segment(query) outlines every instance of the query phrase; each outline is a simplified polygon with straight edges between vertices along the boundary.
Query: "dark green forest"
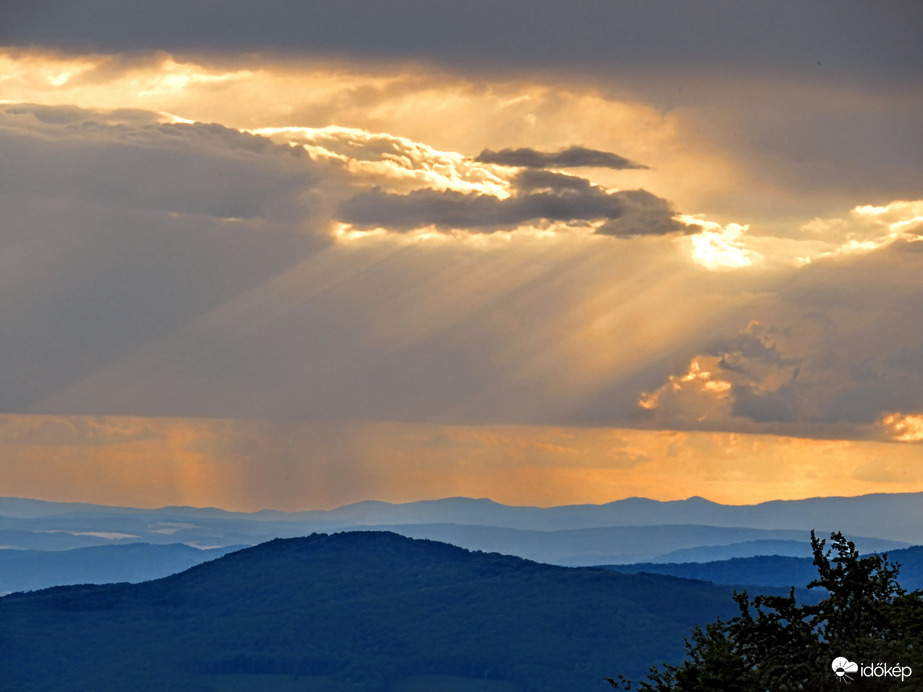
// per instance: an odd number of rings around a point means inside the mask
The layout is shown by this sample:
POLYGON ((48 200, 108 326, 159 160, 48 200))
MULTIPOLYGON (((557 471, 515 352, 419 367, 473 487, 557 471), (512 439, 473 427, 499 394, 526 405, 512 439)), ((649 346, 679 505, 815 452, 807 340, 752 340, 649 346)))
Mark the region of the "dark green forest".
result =
POLYGON ((793 587, 787 596, 759 594, 752 597, 745 591, 734 594, 740 612, 735 617, 695 628, 686 643, 687 655, 680 664, 653 667, 646 679, 636 684, 623 675, 607 679, 616 690, 637 690, 641 692, 789 692, 841 690, 847 682, 853 689, 879 692, 923 690, 923 591, 906 591, 899 583, 900 566, 881 554, 860 556, 855 544, 839 533, 830 534, 830 545, 811 532, 815 577, 805 586, 819 591, 822 597, 814 603, 799 603, 793 587))

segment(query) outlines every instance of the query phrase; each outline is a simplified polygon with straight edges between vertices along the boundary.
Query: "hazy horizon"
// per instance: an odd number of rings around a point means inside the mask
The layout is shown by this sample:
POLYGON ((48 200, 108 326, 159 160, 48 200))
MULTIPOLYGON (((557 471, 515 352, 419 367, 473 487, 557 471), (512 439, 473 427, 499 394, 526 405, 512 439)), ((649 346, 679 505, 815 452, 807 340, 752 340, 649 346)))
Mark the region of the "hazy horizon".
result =
POLYGON ((489 497, 478 497, 458 495, 452 496, 427 497, 403 501, 390 501, 371 497, 343 504, 324 507, 315 506, 285 509, 274 507, 262 507, 255 509, 239 509, 210 505, 163 505, 147 504, 118 505, 103 503, 92 503, 79 500, 50 500, 34 497, 0 496, 0 500, 19 500, 67 504, 85 504, 103 507, 149 510, 176 508, 209 510, 214 509, 231 513, 253 514, 263 512, 277 512, 287 514, 293 514, 309 512, 326 512, 369 503, 399 506, 420 503, 437 503, 455 500, 486 502, 506 507, 522 509, 555 509, 571 507, 600 507, 624 501, 639 500, 661 503, 679 503, 696 500, 727 507, 751 507, 772 502, 796 502, 804 500, 841 499, 854 499, 879 495, 888 496, 917 494, 923 491, 898 493, 863 493, 855 495, 833 494, 790 499, 777 498, 749 503, 732 503, 718 502, 702 496, 694 495, 663 500, 635 495, 599 502, 548 504, 520 504, 501 502, 489 497))

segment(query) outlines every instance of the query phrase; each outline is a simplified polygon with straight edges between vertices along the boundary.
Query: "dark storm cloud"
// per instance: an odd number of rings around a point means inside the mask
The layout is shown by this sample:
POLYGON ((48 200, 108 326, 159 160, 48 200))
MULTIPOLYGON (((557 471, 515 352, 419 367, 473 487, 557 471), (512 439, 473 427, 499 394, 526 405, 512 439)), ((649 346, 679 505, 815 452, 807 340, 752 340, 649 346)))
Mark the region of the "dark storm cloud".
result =
POLYGON ((0 44, 106 51, 153 50, 245 52, 262 51, 359 57, 369 59, 434 60, 451 67, 555 69, 589 71, 599 75, 643 66, 697 71, 714 69, 783 73, 800 78, 819 75, 847 82, 912 82, 919 78, 923 62, 918 33, 923 19, 923 7, 915 0, 896 0, 880 3, 834 0, 766 2, 759 0, 609 2, 598 0, 510 0, 500 3, 463 0, 393 0, 339 0, 335 2, 304 2, 297 0, 163 0, 34 0, 4 3, 0 15, 0 44))
POLYGON ((404 195, 386 192, 378 188, 360 193, 340 203, 337 209, 338 219, 362 228, 382 227, 397 231, 407 231, 428 226, 485 233, 511 228, 533 221, 572 222, 606 221, 597 231, 602 234, 626 236, 664 234, 685 230, 686 226, 673 219, 674 213, 666 201, 644 190, 635 190, 608 192, 598 187, 581 184, 579 177, 552 175, 545 176, 527 176, 518 183, 527 189, 503 200, 491 195, 444 190, 420 189, 404 195), (540 191, 531 191, 536 186, 540 191))
POLYGON ((617 169, 646 169, 647 167, 613 153, 576 146, 557 152, 542 152, 531 148, 503 149, 499 151, 485 149, 474 159, 479 162, 531 168, 558 168, 595 167, 617 169))

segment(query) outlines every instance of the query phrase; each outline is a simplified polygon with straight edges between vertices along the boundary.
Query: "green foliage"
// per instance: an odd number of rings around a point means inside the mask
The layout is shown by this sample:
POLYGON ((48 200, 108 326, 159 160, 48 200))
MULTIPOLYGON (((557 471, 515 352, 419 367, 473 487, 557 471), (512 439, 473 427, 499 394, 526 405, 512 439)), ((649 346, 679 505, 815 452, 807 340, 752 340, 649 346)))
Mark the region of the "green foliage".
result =
POLYGON ((735 594, 740 615, 726 621, 719 620, 703 628, 695 628, 686 644, 687 658, 680 664, 651 669, 647 680, 635 685, 624 678, 607 679, 615 689, 645 692, 820 692, 843 688, 841 683, 853 681, 860 690, 923 690, 923 591, 906 592, 897 581, 899 566, 888 561, 886 554, 860 557, 855 545, 840 533, 832 533, 830 549, 811 532, 816 578, 806 587, 822 589, 826 595, 818 604, 799 605, 793 587, 788 596, 757 596, 751 599, 746 592, 735 594), (906 680, 888 676, 871 677, 852 673, 849 679, 835 675, 830 663, 840 655, 861 666, 883 664, 908 667, 914 672, 906 680))

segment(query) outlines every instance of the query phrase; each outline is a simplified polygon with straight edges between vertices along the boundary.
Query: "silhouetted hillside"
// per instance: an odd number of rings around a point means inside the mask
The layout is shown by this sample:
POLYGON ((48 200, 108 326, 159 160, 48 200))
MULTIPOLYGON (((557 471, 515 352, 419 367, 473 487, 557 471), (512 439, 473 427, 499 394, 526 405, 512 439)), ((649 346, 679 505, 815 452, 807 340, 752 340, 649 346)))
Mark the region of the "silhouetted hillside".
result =
POLYGON ((0 681, 17 691, 133 690, 388 690, 421 676, 436 676, 453 689, 464 689, 464 679, 506 682, 521 690, 599 691, 602 677, 615 669, 637 677, 654 661, 679 660, 688 628, 734 612, 729 588, 657 575, 625 575, 601 569, 553 567, 497 554, 474 553, 444 544, 375 531, 276 540, 231 554, 164 579, 135 585, 64 587, 0 598, 0 681))
MULTIPOLYGON (((707 581, 727 585, 756 585, 776 587, 803 586, 816 577, 816 571, 811 558, 802 558, 773 555, 764 555, 754 557, 697 563, 647 563, 608 565, 607 568, 624 573, 639 573, 662 574, 707 581)), ((899 583, 907 590, 923 589, 923 546, 915 546, 910 548, 887 551, 889 560, 900 565, 899 583)))

